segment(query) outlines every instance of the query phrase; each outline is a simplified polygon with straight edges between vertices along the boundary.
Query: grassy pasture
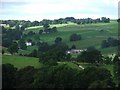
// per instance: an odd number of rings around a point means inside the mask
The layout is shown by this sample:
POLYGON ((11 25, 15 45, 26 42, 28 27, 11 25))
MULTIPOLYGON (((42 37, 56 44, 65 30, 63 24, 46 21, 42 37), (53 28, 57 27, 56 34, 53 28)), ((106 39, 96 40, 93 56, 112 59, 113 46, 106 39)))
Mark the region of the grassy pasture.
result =
MULTIPOLYGON (((110 23, 106 23, 90 24, 78 25, 74 23, 63 24, 59 24, 51 25, 49 26, 52 27, 56 26, 59 32, 55 33, 47 34, 38 35, 40 34, 35 35, 32 37, 27 37, 26 39, 32 38, 31 39, 36 42, 36 41, 40 41, 36 39, 39 38, 40 38, 41 41, 48 42, 49 44, 53 44, 56 37, 61 37, 63 38, 63 42, 67 43, 69 46, 76 45, 77 48, 80 49, 86 48, 90 46, 94 46, 101 51, 102 51, 102 53, 106 55, 109 54, 117 52, 115 48, 111 48, 101 49, 101 42, 109 37, 112 37, 117 38, 118 34, 118 25, 116 21, 111 21, 110 23), (72 33, 76 33, 81 35, 82 36, 82 40, 73 42, 70 42, 69 38, 71 34, 74 34, 72 33), (100 32, 100 30, 103 30, 103 32, 100 32)), ((43 28, 42 26, 37 26, 35 27, 30 27, 25 30, 24 33, 28 33, 30 31, 34 31, 32 32, 38 33, 40 29, 44 29, 43 28)), ((27 54, 27 51, 31 51, 37 47, 35 46, 30 46, 26 52, 27 54), (30 48, 32 49, 29 49, 30 48)))
MULTIPOLYGON (((18 68, 18 69, 23 68, 27 66, 34 66, 35 68, 39 68, 44 65, 38 61, 40 60, 38 58, 30 57, 21 56, 17 56, 13 55, 15 56, 9 55, 3 55, 2 58, 2 63, 4 64, 9 63, 13 65, 18 68)), ((58 62, 59 65, 66 64, 72 68, 75 68, 80 69, 77 65, 71 62, 58 62)))
POLYGON ((3 55, 2 58, 2 62, 3 64, 8 63, 12 64, 13 65, 18 68, 18 69, 23 68, 27 66, 35 66, 33 67, 38 68, 42 66, 42 65, 43 64, 39 63, 39 59, 37 58, 30 57, 20 56, 11 56, 3 55))

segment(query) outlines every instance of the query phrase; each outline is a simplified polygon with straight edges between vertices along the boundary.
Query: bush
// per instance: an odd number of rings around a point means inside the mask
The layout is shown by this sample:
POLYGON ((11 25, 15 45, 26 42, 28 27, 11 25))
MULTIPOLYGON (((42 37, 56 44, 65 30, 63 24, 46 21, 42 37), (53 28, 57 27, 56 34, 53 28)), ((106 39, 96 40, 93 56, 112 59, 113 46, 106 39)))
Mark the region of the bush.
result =
POLYGON ((70 36, 70 41, 76 41, 81 40, 81 35, 73 34, 70 36))

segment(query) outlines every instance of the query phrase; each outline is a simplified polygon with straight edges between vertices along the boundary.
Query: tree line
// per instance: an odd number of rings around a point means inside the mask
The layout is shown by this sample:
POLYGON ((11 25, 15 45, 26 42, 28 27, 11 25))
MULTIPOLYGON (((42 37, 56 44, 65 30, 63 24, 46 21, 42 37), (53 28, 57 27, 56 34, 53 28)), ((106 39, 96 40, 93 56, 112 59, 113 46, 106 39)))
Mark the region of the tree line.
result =
POLYGON ((33 26, 41 26, 47 23, 48 24, 68 24, 66 23, 71 22, 79 24, 85 24, 94 23, 98 23, 102 22, 105 23, 109 23, 110 22, 110 18, 103 17, 95 19, 90 18, 76 19, 73 17, 67 17, 65 18, 61 18, 52 20, 46 19, 41 20, 43 21, 31 21, 27 20, 29 21, 21 20, 1 20, 2 24, 8 24, 10 27, 17 26, 21 25, 24 29, 25 28, 33 26))

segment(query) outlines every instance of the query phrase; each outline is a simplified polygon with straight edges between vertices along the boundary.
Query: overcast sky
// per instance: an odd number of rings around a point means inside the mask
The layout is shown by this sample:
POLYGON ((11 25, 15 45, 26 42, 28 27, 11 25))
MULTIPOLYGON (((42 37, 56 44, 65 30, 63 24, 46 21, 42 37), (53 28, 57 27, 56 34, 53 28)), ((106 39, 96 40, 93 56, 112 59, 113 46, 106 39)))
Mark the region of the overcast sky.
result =
POLYGON ((120 0, 1 0, 0 3, 1 4, 0 11, 0 19, 4 20, 5 19, 29 20, 39 20, 37 21, 44 19, 55 19, 59 18, 72 17, 70 16, 77 18, 89 18, 87 17, 94 18, 98 18, 103 16, 108 17, 113 19, 117 19, 118 17, 118 1, 120 0))

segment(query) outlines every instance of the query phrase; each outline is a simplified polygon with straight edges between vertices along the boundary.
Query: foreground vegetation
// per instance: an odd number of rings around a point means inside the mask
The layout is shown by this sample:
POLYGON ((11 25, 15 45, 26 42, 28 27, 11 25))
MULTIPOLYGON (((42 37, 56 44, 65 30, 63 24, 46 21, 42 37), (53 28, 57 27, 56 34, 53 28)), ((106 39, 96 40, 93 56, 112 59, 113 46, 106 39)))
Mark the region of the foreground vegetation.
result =
POLYGON ((7 85, 8 87, 6 88, 10 88, 14 87, 15 88, 58 88, 62 89, 69 88, 83 88, 87 89, 94 88, 116 88, 116 84, 113 80, 113 78, 110 73, 110 71, 104 68, 102 68, 95 66, 87 67, 84 69, 83 70, 75 68, 71 68, 71 67, 65 64, 59 65, 55 65, 51 66, 47 65, 43 66, 42 67, 37 69, 31 66, 28 66, 22 69, 17 70, 13 65, 9 64, 3 64, 3 76, 4 74, 3 81, 3 89, 4 87, 5 89, 7 85))

